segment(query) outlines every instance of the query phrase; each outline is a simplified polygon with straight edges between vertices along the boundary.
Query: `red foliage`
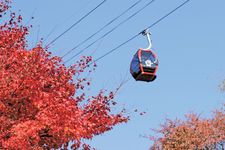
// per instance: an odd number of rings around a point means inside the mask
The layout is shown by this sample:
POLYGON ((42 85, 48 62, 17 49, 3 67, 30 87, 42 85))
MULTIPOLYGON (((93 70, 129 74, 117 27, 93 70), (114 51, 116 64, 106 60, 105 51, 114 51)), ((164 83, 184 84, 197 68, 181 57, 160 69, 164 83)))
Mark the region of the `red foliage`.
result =
MULTIPOLYGON (((90 82, 86 78, 82 78, 82 73, 87 71, 87 64, 93 59, 90 57, 84 57, 72 67, 66 68, 59 57, 52 57, 50 53, 42 47, 41 43, 31 50, 27 50, 27 42, 25 37, 28 33, 28 28, 20 24, 22 17, 11 13, 11 19, 6 23, 0 26, 0 115, 0 149, 42 149, 59 148, 67 145, 69 141, 74 141, 73 149, 77 149, 82 146, 85 149, 90 149, 89 145, 80 143, 82 139, 91 139, 95 136, 112 129, 112 127, 120 123, 126 122, 128 118, 124 116, 123 112, 116 114, 110 113, 111 108, 114 104, 113 100, 114 96, 113 92, 106 96, 102 90, 97 96, 92 96, 87 100, 85 93, 85 87, 89 86, 90 82)), ((0 13, 4 13, 8 8, 9 1, 5 0, 0 2, 0 13)))
POLYGON ((176 150, 187 149, 220 149, 224 149, 225 147, 225 112, 224 108, 216 111, 214 117, 211 119, 203 119, 198 116, 195 114, 190 114, 186 115, 187 120, 185 121, 177 120, 173 121, 168 119, 165 124, 161 126, 161 129, 156 131, 158 133, 162 135, 159 137, 153 137, 150 139, 154 141, 154 144, 151 149, 153 150, 170 149, 176 150))
POLYGON ((9 5, 11 1, 12 0, 1 0, 0 3, 0 15, 5 14, 5 12, 9 9, 9 5))

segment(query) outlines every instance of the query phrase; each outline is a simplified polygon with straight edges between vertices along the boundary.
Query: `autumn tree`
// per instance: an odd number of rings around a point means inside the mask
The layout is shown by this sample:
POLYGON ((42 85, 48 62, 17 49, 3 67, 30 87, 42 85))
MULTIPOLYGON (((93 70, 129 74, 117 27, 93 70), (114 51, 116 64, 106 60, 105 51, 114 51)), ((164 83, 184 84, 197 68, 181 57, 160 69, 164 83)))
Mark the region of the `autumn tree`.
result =
MULTIPOLYGON (((90 85, 90 81, 81 75, 87 72, 91 72, 95 66, 88 67, 89 62, 93 61, 91 57, 84 57, 72 66, 66 67, 62 62, 61 58, 53 56, 49 53, 47 48, 43 48, 41 41, 36 47, 29 49, 27 48, 28 43, 25 36, 29 34, 29 27, 22 25, 22 16, 9 12, 10 17, 5 17, 10 19, 0 25, 0 115, 0 149, 15 150, 15 149, 26 150, 35 149, 39 150, 43 149, 62 148, 66 149, 69 141, 74 141, 70 148, 75 149, 81 148, 86 150, 90 149, 89 145, 83 143, 84 139, 91 139, 95 136, 110 130, 117 124, 127 122, 128 118, 124 116, 123 110, 117 113, 112 113, 111 108, 117 104, 113 101, 115 92, 107 92, 102 90, 95 96, 90 96, 86 95, 86 88, 90 85)), ((0 0, 0 10, 1 18, 6 15, 9 8, 10 0, 0 0)))
POLYGON ((225 79, 220 86, 221 91, 224 91, 225 93, 225 79))
MULTIPOLYGON (((172 150, 170 149, 177 150, 181 150, 185 149, 189 150, 224 150, 225 148, 225 103, 222 108, 215 111, 214 112, 214 116, 211 118, 205 119, 207 118, 201 118, 200 115, 194 114, 189 114, 185 116, 186 120, 183 121, 178 119, 174 120, 167 119, 165 123, 161 125, 160 129, 154 131, 159 135, 151 137, 151 140, 153 140, 154 144, 151 148, 153 150, 172 150)), ((222 85, 221 83, 221 90, 225 91, 224 86, 225 88, 225 84, 224 81, 222 85)))

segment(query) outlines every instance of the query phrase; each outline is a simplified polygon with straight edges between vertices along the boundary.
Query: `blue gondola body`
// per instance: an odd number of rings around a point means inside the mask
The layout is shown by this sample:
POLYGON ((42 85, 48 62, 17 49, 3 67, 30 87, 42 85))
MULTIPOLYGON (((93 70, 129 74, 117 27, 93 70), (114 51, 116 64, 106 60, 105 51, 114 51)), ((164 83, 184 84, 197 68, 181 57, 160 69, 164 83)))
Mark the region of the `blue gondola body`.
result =
POLYGON ((156 54, 155 54, 149 49, 139 49, 133 57, 133 58, 130 65, 130 72, 135 80, 139 81, 143 81, 150 82, 155 80, 156 78, 156 72, 158 68, 158 60, 156 54))

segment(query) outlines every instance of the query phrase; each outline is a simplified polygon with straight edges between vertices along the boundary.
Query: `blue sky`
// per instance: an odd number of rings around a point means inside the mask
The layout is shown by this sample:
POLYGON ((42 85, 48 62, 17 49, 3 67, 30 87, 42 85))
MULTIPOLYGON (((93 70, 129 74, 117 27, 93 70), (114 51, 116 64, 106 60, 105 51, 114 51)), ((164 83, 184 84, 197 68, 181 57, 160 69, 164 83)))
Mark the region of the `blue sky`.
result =
MULTIPOLYGON (((224 94, 220 92, 218 86, 225 77, 225 22, 224 18, 225 12, 225 0, 210 1, 200 0, 191 0, 189 3, 153 28, 151 30, 152 35, 153 47, 159 58, 158 78, 152 83, 137 82, 132 79, 122 88, 116 97, 120 107, 126 107, 131 116, 131 121, 126 124, 119 125, 106 134, 95 137, 90 144, 100 150, 145 150, 149 148, 151 144, 149 140, 142 137, 151 133, 151 128, 158 128, 159 124, 164 122, 165 117, 174 118, 183 118, 184 113, 193 112, 202 113, 202 116, 209 117, 213 109, 221 107, 224 102, 224 94), (148 112, 143 116, 139 116, 131 110, 137 109, 148 112)), ((30 47, 34 46, 38 39, 43 37, 47 44, 71 25, 98 4, 102 0, 84 0, 80 1, 70 0, 63 1, 49 0, 41 0, 35 1, 20 0, 14 2, 13 7, 14 11, 20 9, 26 23, 32 15, 36 18, 29 23, 33 25, 29 38, 30 47), (51 31, 53 32, 48 36, 51 31)), ((89 55, 94 51, 94 58, 96 58, 120 44, 132 36, 138 33, 184 1, 180 0, 173 0, 169 1, 161 0, 155 0, 155 2, 136 16, 113 32, 108 36, 88 49, 82 55, 89 55)), ((54 43, 50 49, 54 55, 61 56, 80 42, 85 39, 127 8, 138 0, 107 0, 107 2, 74 28, 54 43)), ((95 92, 102 88, 115 89, 123 79, 131 77, 129 73, 129 67, 132 57, 139 48, 147 46, 147 42, 145 37, 139 36, 139 37, 120 48, 115 52, 98 62, 98 67, 93 77, 93 88, 91 92, 95 92)), ((143 2, 105 30, 95 37, 96 38, 102 35, 150 0, 143 0, 143 2)))

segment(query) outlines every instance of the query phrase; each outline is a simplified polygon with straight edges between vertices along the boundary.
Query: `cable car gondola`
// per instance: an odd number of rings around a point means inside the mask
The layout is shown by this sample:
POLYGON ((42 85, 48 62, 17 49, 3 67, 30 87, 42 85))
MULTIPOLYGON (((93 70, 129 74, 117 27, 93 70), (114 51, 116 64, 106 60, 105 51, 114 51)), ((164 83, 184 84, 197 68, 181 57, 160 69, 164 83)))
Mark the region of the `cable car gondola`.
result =
POLYGON ((150 33, 146 30, 145 29, 142 33, 145 37, 146 35, 149 43, 149 47, 145 49, 140 48, 133 57, 133 58, 130 65, 130 72, 135 80, 138 81, 152 82, 153 81, 156 79, 156 72, 158 68, 158 60, 156 55, 151 49, 152 43, 151 45, 150 33))

